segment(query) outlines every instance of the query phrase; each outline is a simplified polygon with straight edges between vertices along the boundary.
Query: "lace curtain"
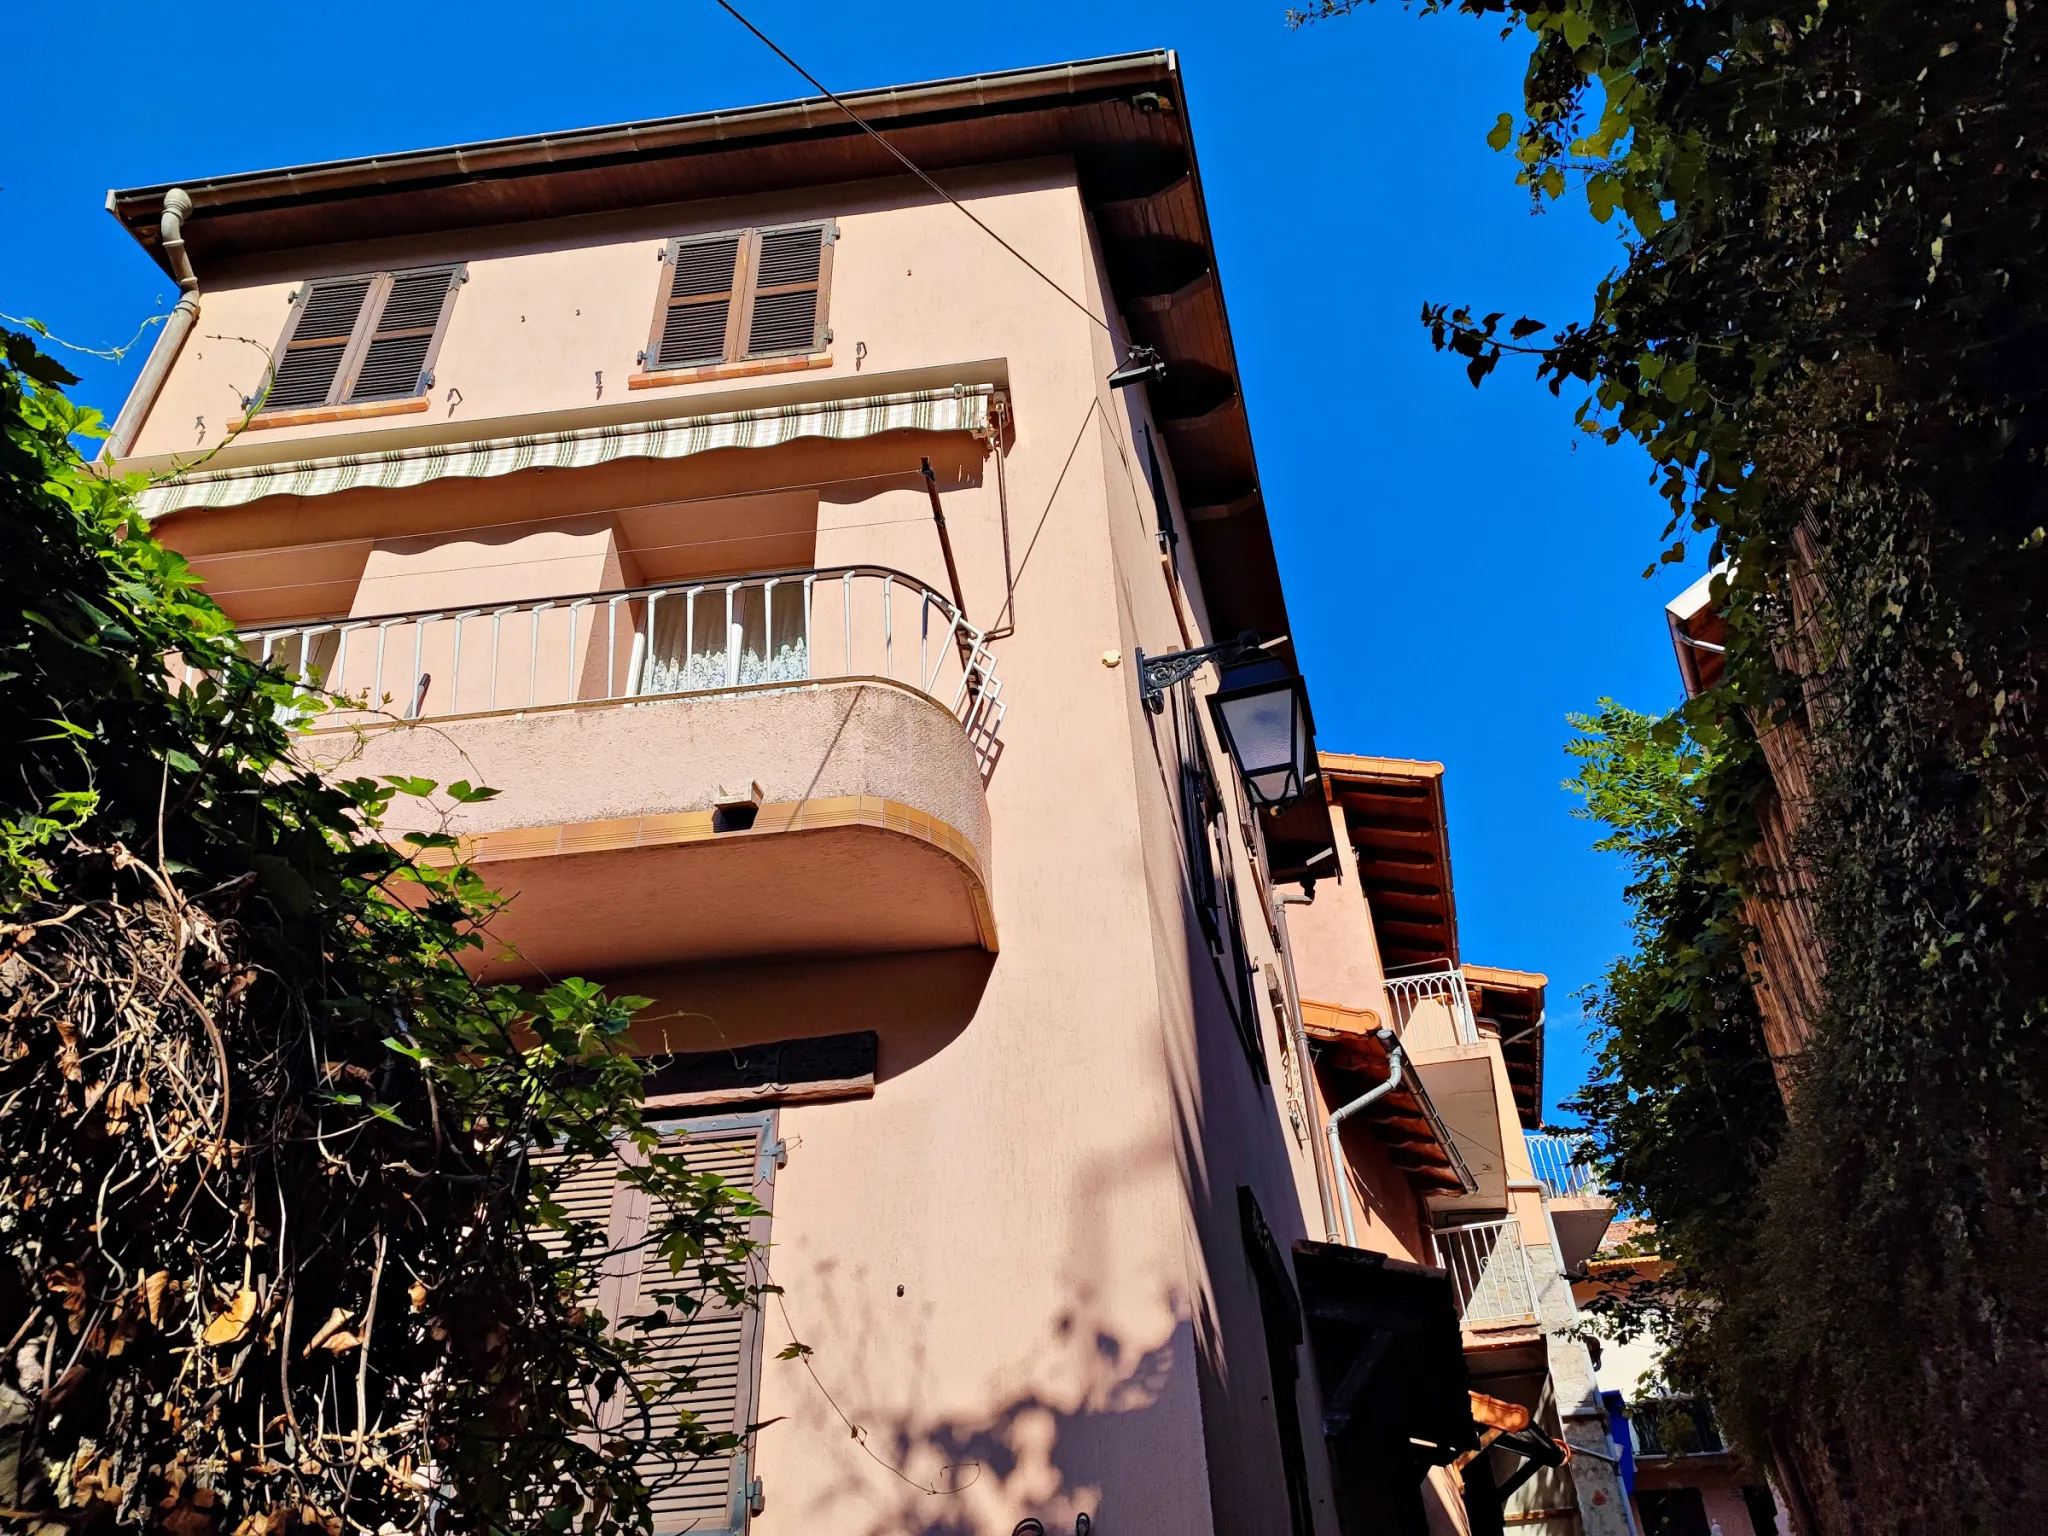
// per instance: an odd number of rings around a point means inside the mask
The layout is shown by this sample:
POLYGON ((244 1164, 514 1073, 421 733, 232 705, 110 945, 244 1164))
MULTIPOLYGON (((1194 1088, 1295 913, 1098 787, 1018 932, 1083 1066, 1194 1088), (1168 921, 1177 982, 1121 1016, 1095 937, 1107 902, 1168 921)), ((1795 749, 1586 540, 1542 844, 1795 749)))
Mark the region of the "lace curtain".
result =
POLYGON ((804 591, 800 583, 750 586, 731 591, 716 587, 664 596, 655 600, 653 633, 634 693, 643 696, 807 680, 809 673, 805 638, 804 591))

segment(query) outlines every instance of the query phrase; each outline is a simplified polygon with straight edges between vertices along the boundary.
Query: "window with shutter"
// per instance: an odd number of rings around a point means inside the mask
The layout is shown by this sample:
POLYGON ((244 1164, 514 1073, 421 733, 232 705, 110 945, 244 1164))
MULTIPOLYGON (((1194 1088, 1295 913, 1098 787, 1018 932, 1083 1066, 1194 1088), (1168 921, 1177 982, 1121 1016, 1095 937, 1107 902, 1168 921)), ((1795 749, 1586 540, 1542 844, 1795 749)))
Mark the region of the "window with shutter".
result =
POLYGON ((1180 749, 1180 807, 1189 894, 1218 977, 1225 987, 1224 1003, 1256 1081, 1270 1081, 1263 1048, 1258 1035, 1258 1017, 1252 978, 1255 970, 1246 942, 1227 838, 1221 830, 1221 798, 1191 693, 1185 692, 1178 722, 1180 749))
POLYGON ((449 266, 315 280, 303 288, 276 353, 275 376, 262 406, 267 411, 411 398, 429 387, 431 370, 464 268, 449 266))
POLYGON ((287 324, 286 335, 277 353, 275 375, 265 402, 265 409, 287 409, 329 403, 374 278, 368 276, 311 283, 287 324))
POLYGON ((759 232, 746 354, 749 358, 816 352, 821 328, 824 227, 812 225, 759 232))
POLYGON ((835 228, 827 222, 773 228, 740 230, 673 239, 663 253, 664 281, 643 366, 650 371, 711 366, 749 359, 807 355, 823 350, 835 228))
POLYGON ((428 369, 460 273, 454 267, 387 274, 378 315, 347 398, 352 402, 411 397, 428 387, 428 369))
POLYGON ((695 240, 678 240, 671 245, 668 261, 670 272, 667 294, 652 355, 654 368, 669 368, 715 364, 729 357, 735 312, 735 283, 742 234, 730 234, 695 240))
MULTIPOLYGON (((685 1411, 708 1432, 745 1435, 756 1414, 760 1364, 761 1317, 758 1306, 731 1308, 714 1296, 686 1319, 669 1308, 670 1325, 645 1336, 662 1383, 687 1377, 689 1390, 665 1397, 645 1418, 616 1407, 600 1416, 606 1435, 657 1440, 674 1433, 685 1411)), ((570 1170, 555 1195, 577 1220, 606 1221, 612 1255, 588 1296, 613 1320, 660 1311, 657 1295, 685 1284, 644 1241, 662 1214, 645 1193, 619 1183, 611 1164, 582 1164, 570 1170)), ((643 1461, 642 1470, 652 1488, 653 1536, 739 1536, 750 1522, 750 1448, 744 1444, 732 1453, 686 1461, 643 1461)), ((693 1173, 712 1174, 770 1206, 775 1163, 774 1116, 771 1112, 687 1121, 672 1127, 660 1150, 683 1156, 693 1173)), ((760 1219, 752 1236, 766 1244, 766 1218, 760 1219)), ((552 1248, 564 1246, 563 1238, 543 1236, 552 1248)))

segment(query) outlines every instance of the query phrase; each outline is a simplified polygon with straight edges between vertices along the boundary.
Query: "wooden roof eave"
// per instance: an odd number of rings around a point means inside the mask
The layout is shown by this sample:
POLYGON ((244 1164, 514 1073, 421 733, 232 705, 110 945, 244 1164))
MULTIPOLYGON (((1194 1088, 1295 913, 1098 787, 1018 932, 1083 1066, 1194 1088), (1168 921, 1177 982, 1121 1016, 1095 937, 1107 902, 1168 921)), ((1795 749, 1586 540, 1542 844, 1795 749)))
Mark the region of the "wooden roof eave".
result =
POLYGON ((1478 990, 1482 1003, 1477 1011, 1478 1022, 1498 1038, 1520 1122, 1525 1130, 1537 1130, 1541 1124, 1546 998, 1548 977, 1540 973, 1466 963, 1461 968, 1468 983, 1478 990))
POLYGON ((1318 760, 1333 802, 1343 807, 1348 831, 1358 862, 1361 883, 1375 903, 1375 923, 1390 963, 1459 957, 1456 914, 1441 763, 1322 751, 1318 760), (1383 883, 1397 888, 1395 901, 1410 920, 1404 921, 1380 910, 1374 889, 1383 883))
MULTIPOLYGON (((1405 1175, 1437 1192, 1471 1193, 1477 1186, 1418 1074, 1406 1070, 1400 1084, 1369 1107, 1362 1117, 1405 1175)), ((1310 1038, 1326 1048, 1319 1063, 1336 1072, 1357 1075, 1371 1081, 1384 1081, 1389 1071, 1388 1053, 1375 1036, 1310 1024, 1306 1027, 1310 1038)))

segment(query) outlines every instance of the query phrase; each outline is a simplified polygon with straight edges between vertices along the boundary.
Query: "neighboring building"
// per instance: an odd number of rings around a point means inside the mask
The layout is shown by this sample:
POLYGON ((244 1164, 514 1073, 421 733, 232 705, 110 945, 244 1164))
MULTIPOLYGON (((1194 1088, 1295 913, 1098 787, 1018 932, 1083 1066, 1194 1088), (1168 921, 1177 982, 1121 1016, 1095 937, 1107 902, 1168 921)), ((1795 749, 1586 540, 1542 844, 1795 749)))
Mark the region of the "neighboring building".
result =
MULTIPOLYGON (((1626 1522, 1564 1275, 1598 1212, 1547 1200, 1521 1136, 1540 1106, 1543 977, 1467 966, 1458 953, 1440 783, 1434 765, 1314 756, 1304 709, 1276 778, 1217 730, 1214 668, 1152 688, 1160 657, 1255 632, 1258 652, 1218 651, 1231 697, 1301 697, 1175 59, 1150 53, 858 94, 848 102, 1039 270, 915 180, 834 106, 816 100, 117 192, 110 207, 187 291, 113 436, 120 467, 165 472, 144 507, 263 656, 339 696, 305 747, 328 770, 490 783, 498 798, 447 809, 467 856, 510 901, 477 965, 493 978, 585 976, 656 999, 639 1024, 653 1106, 690 1134, 686 1153, 765 1198, 775 1305, 681 1324, 669 1346, 703 1361, 696 1405, 712 1425, 757 1426, 731 1461, 698 1466, 657 1501, 662 1532, 1009 1532, 1033 1518, 1050 1530, 1346 1536, 1367 1531, 1490 1531, 1520 1527, 1608 1536, 1626 1522), (1328 1122, 1401 1060, 1401 1081, 1347 1118, 1327 1159, 1328 1122)), ((414 805, 392 831, 441 823, 414 805)))
MULTIPOLYGON (((1795 715, 1776 722, 1758 721, 1758 738, 1773 782, 1758 804, 1758 843, 1747 864, 1754 893, 1745 901, 1744 916, 1757 935, 1750 957, 1755 995, 1780 1092, 1789 1098, 1796 1064, 1802 1059, 1821 1001, 1825 962, 1814 930, 1810 876, 1798 851, 1798 832, 1809 799, 1810 749, 1803 705, 1795 715)), ((1714 600, 1713 584, 1726 573, 1717 567, 1666 605, 1666 618, 1678 667, 1689 699, 1719 684, 1724 673, 1728 631, 1724 608, 1714 600)), ((1793 601, 1810 614, 1809 577, 1801 574, 1793 582, 1793 601)))
MULTIPOLYGON (((1784 718, 1754 721, 1771 782, 1757 802, 1758 840, 1745 865, 1750 887, 1743 914, 1755 936, 1748 955, 1751 985, 1780 1094, 1789 1108, 1796 1092, 1798 1068, 1823 1005, 1826 964, 1814 923, 1811 873, 1799 849, 1799 832, 1810 796, 1811 753, 1809 715, 1815 696, 1802 688, 1784 718)), ((1724 568, 1716 568, 1667 604, 1666 617, 1680 676, 1689 700, 1719 685, 1724 677, 1729 639, 1724 568), (1724 583, 1717 600, 1715 582, 1724 583)), ((1774 1515, 1778 1529, 1808 1531, 1818 1528, 1807 1492, 1812 1477, 1831 1475, 1781 1440, 1773 1446, 1775 1485, 1789 1507, 1774 1515)), ((1794 616, 1799 650, 1811 648, 1819 593, 1808 563, 1794 561, 1783 594, 1794 616)), ((1754 1484, 1746 1491, 1760 1522, 1770 1491, 1754 1484)), ((1810 655, 1787 656, 1800 676, 1814 675, 1810 655)), ((1674 1495, 1690 1521, 1693 1507, 1685 1495, 1674 1495)))
POLYGON ((1326 817, 1337 855, 1324 866, 1338 883, 1293 911, 1289 931, 1300 1005, 1317 1056, 1309 1115, 1318 1130, 1388 1077, 1388 1048, 1378 1029, 1391 1027, 1404 1059, 1403 1084, 1344 1118, 1338 1207, 1329 1224, 1369 1246, 1439 1264, 1452 1276, 1470 1389, 1528 1412, 1538 1436, 1570 1446, 1571 1461, 1551 1466, 1500 1445, 1462 1468, 1463 1498, 1474 1532, 1508 1526, 1540 1536, 1622 1536, 1629 1520, 1588 1353, 1571 1333, 1577 1316, 1567 1278, 1592 1255, 1614 1208, 1539 1135, 1546 977, 1468 963, 1459 942, 1441 764, 1323 753, 1324 806, 1305 802, 1282 818, 1285 831, 1307 843, 1317 815, 1326 817))
MULTIPOLYGON (((1641 1536, 1790 1536, 1792 1527, 1767 1481, 1743 1465, 1726 1445, 1709 1403, 1670 1391, 1657 1350, 1648 1338, 1602 1339, 1596 1363, 1614 1441, 1624 1455, 1624 1478, 1631 1484, 1633 1505, 1641 1536)), ((1654 1284, 1662 1270, 1648 1225, 1637 1221, 1615 1221, 1597 1253, 1572 1276, 1577 1302, 1589 1306, 1602 1290, 1624 1285, 1654 1284)))

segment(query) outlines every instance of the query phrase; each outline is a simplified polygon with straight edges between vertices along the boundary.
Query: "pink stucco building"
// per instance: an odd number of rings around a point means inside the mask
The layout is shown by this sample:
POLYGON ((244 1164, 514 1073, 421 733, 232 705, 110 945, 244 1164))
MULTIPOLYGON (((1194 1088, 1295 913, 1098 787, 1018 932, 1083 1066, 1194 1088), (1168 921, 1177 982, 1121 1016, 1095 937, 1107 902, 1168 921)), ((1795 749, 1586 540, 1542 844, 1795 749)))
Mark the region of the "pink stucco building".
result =
POLYGON ((1294 749, 1295 784, 1254 774, 1259 744, 1203 703, 1220 689, 1302 700, 1176 61, 1153 53, 864 93, 849 104, 958 199, 937 197, 832 104, 815 100, 118 192, 110 207, 187 292, 114 437, 122 467, 161 472, 146 509, 264 656, 335 696, 303 750, 332 770, 490 783, 498 799, 446 810, 468 856, 510 900, 484 964, 493 975, 585 975, 657 999, 640 1024, 656 1101, 708 1163, 768 1197, 774 1305, 694 1323, 703 1414, 756 1432, 733 1461, 694 1468, 659 1500, 664 1531, 888 1533, 1095 1529, 1107 1533, 1626 1530, 1562 1275, 1606 1220, 1598 1199, 1549 1200, 1522 1138, 1540 1105, 1543 977, 1468 965, 1458 950, 1439 768, 1294 749), (1250 633, 1260 642, 1162 683, 1158 660, 1250 633))

